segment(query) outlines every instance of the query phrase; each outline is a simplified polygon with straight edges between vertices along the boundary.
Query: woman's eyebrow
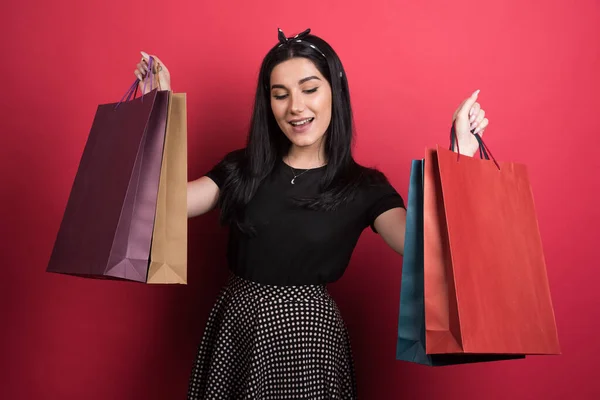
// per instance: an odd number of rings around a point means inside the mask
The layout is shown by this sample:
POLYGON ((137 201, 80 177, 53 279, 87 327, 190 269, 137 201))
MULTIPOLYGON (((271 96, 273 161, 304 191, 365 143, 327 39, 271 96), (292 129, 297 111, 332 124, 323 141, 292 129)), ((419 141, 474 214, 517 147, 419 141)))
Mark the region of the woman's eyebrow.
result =
MULTIPOLYGON (((316 76, 310 76, 302 79, 297 83, 302 84, 313 79, 320 80, 320 78, 316 76)), ((287 89, 284 85, 280 84, 273 84, 270 89, 274 89, 278 88, 283 89, 287 89)))

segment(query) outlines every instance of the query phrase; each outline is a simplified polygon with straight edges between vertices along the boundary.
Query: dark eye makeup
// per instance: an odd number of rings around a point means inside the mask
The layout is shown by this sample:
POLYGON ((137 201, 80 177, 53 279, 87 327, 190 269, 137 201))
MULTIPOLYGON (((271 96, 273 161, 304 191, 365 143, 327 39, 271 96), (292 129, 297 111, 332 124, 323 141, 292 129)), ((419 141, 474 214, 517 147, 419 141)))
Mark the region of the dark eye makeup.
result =
MULTIPOLYGON (((304 93, 309 94, 315 93, 318 89, 320 87, 314 87, 316 88, 307 89, 303 91, 304 93)), ((280 100, 285 99, 288 95, 289 94, 285 94, 281 95, 276 95, 272 96, 277 100, 280 100)))

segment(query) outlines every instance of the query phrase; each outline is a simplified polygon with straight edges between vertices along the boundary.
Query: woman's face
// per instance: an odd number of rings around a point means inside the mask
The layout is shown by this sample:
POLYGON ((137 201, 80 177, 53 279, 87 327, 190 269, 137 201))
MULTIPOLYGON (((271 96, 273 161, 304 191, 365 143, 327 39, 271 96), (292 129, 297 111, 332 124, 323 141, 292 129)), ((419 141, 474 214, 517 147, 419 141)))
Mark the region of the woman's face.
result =
POLYGON ((332 95, 329 83, 309 59, 299 57, 290 59, 277 65, 273 70, 270 77, 271 91, 271 108, 279 127, 285 135, 295 146, 307 148, 313 147, 318 149, 331 122, 332 95))

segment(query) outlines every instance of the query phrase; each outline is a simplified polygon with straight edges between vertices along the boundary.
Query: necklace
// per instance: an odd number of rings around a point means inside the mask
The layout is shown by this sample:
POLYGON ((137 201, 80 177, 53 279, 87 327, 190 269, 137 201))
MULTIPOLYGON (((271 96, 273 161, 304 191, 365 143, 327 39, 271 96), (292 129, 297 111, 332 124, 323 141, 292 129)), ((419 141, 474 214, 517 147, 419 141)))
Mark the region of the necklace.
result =
POLYGON ((287 163, 286 163, 292 172, 293 176, 293 177, 290 182, 293 186, 295 183, 296 178, 313 169, 314 168, 309 168, 298 174, 297 175, 293 167, 287 163))
POLYGON ((309 171, 311 169, 308 169, 304 171, 299 174, 296 174, 293 168, 290 166, 291 171, 294 176, 291 181, 291 184, 295 184, 295 179, 305 173, 309 171))

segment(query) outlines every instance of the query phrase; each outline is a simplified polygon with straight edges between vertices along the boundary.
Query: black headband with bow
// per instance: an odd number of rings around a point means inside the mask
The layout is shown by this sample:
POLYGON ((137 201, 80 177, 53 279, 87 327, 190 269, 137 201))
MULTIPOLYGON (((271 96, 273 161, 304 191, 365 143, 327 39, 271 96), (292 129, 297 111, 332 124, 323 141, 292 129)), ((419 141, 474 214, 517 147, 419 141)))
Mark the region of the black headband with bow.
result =
POLYGON ((306 29, 306 30, 290 38, 287 38, 282 30, 278 27, 278 39, 280 43, 278 47, 284 46, 289 44, 293 42, 301 43, 307 45, 317 51, 325 58, 326 58, 323 52, 310 42, 304 39, 310 33, 311 29, 306 29))

